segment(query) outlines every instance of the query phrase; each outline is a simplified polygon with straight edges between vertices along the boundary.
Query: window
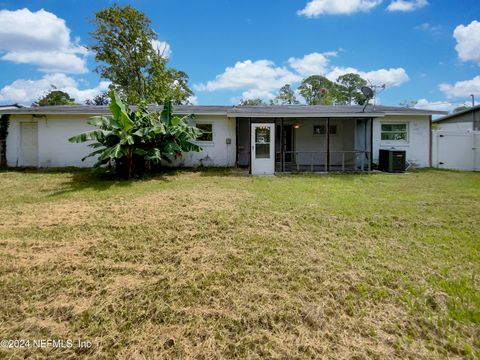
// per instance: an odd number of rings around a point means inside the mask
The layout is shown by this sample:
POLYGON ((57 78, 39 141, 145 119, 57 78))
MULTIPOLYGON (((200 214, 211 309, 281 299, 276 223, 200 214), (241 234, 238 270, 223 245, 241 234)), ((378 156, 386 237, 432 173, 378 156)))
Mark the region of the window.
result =
MULTIPOLYGON (((313 134, 316 135, 326 135, 326 125, 314 125, 313 128, 313 134)), ((336 135, 337 133, 337 125, 330 125, 329 128, 329 134, 332 135, 336 135)))
POLYGON ((397 141, 408 142, 408 128, 407 123, 385 123, 381 125, 381 141, 397 141))
POLYGON ((213 142, 213 124, 199 123, 198 124, 197 122, 196 127, 203 132, 202 133, 196 140, 198 141, 205 142, 213 142))

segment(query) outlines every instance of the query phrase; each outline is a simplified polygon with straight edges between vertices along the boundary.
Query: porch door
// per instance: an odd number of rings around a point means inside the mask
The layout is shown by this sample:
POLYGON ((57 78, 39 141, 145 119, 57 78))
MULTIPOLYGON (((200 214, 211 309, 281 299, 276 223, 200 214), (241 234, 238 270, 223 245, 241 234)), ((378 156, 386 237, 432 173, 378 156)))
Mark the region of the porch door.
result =
POLYGON ((252 145, 251 160, 251 169, 252 175, 273 175, 275 171, 275 149, 274 145, 275 133, 275 124, 271 123, 259 124, 261 123, 255 123, 251 125, 252 127, 252 137, 251 141, 252 145))
POLYGON ((20 157, 19 166, 38 166, 38 124, 35 122, 20 122, 20 157))

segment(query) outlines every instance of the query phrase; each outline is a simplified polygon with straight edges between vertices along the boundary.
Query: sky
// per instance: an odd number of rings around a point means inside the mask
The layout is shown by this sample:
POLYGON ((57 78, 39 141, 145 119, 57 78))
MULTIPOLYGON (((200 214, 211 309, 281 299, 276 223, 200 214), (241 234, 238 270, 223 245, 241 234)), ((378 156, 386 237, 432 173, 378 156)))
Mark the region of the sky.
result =
MULTIPOLYGON (((406 100, 418 101, 416 107, 450 111, 460 105, 471 102, 470 94, 474 94, 480 103, 480 0, 184 0, 139 0, 135 1, 118 1, 119 5, 129 4, 147 14, 158 37, 157 46, 161 46, 169 57, 169 65, 187 73, 190 78, 189 83, 195 94, 189 101, 201 105, 233 105, 243 98, 261 98, 267 101, 275 96, 282 85, 290 83, 295 89, 306 76, 318 74, 333 80, 348 72, 358 73, 375 86, 387 85, 378 95, 377 102, 387 105, 397 105, 406 100)), ((80 103, 106 90, 110 84, 95 73, 95 55, 88 51, 95 12, 112 5, 113 1, 104 0, 88 1, 82 0, 0 1, 0 104, 18 103, 28 105, 54 86, 67 92, 80 103)))

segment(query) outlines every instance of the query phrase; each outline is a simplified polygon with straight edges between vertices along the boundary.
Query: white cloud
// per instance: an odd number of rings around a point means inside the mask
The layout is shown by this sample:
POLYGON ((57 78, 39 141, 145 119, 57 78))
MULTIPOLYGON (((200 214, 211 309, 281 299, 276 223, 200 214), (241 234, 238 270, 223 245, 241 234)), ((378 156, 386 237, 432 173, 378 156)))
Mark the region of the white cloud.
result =
POLYGON ((453 103, 445 101, 430 101, 426 99, 419 99, 414 107, 418 109, 432 110, 445 111, 451 111, 457 106, 453 104, 453 103))
POLYGON ((97 87, 86 89, 78 89, 78 82, 74 79, 64 74, 57 73, 55 74, 45 74, 42 78, 37 80, 23 79, 19 79, 8 85, 0 89, 0 102, 21 103, 19 104, 29 105, 36 100, 47 93, 53 86, 62 91, 66 92, 79 103, 83 103, 87 100, 103 92, 108 90, 109 82, 105 81, 100 82, 97 87))
MULTIPOLYGON (((329 52, 325 53, 312 53, 300 58, 291 57, 288 61, 289 67, 280 67, 270 60, 261 60, 255 61, 249 60, 238 62, 232 67, 227 67, 223 73, 217 75, 215 79, 202 84, 194 84, 194 90, 213 92, 222 90, 241 91, 244 99, 258 98, 269 100, 274 98, 277 91, 285 84, 297 85, 305 78, 311 75, 322 75, 335 82, 339 76, 348 73, 355 73, 360 75, 365 79, 377 85, 384 84, 388 87, 399 86, 408 81, 409 77, 404 68, 398 68, 382 69, 365 72, 352 67, 331 67, 329 57, 336 56, 337 52, 329 52)), ((239 99, 235 96, 232 101, 239 99)))
POLYGON ((198 97, 193 95, 188 98, 188 103, 192 105, 198 105, 198 97))
POLYGON ((404 68, 399 68, 381 69, 367 72, 361 71, 355 68, 349 67, 335 67, 325 76, 332 81, 336 81, 339 76, 349 73, 353 73, 358 74, 363 78, 368 81, 376 85, 382 85, 384 84, 388 87, 394 87, 399 86, 406 82, 410 80, 408 75, 404 68))
POLYGON ((0 10, 0 52, 4 52, 0 59, 17 63, 39 65, 39 70, 46 72, 83 73, 87 71, 86 64, 87 49, 78 45, 76 41, 71 41, 70 30, 66 25, 64 20, 59 18, 55 14, 42 10, 31 12, 28 8, 14 11, 0 10))
POLYGON ((39 68, 40 71, 49 73, 53 72, 76 73, 84 73, 86 69, 85 66, 85 60, 72 53, 57 51, 50 51, 46 52, 38 51, 33 51, 31 52, 9 52, 2 57, 3 60, 8 60, 20 64, 36 64, 39 68))
POLYGON ((395 0, 391 2, 387 8, 388 11, 396 11, 407 12, 416 10, 424 7, 428 5, 428 1, 426 0, 395 0))
POLYGON ((468 26, 460 25, 454 30, 454 36, 457 42, 457 44, 455 48, 461 60, 466 61, 473 61, 480 65, 480 22, 473 20, 468 26))
POLYGON ((298 11, 297 14, 302 16, 311 17, 317 17, 321 15, 332 14, 348 15, 357 12, 366 12, 381 4, 383 0, 310 0, 306 5, 304 9, 298 11))
POLYGON ((199 91, 235 90, 244 90, 243 97, 248 98, 261 97, 266 99, 270 99, 274 96, 271 92, 275 91, 285 84, 297 82, 301 80, 301 76, 292 72, 284 67, 277 67, 274 62, 267 60, 261 60, 255 61, 247 60, 242 62, 238 62, 232 67, 227 67, 224 72, 216 77, 215 80, 210 81, 205 84, 200 84, 194 85, 194 88, 199 91))
POLYGON ((157 40, 153 40, 152 43, 153 48, 160 54, 167 58, 170 58, 172 53, 171 47, 169 43, 164 41, 157 40))
POLYGON ((442 32, 442 26, 438 25, 433 25, 427 22, 428 23, 423 23, 419 25, 414 27, 415 30, 419 30, 428 32, 432 33, 437 34, 442 32))
POLYGON ((335 52, 328 52, 323 54, 319 53, 313 53, 306 55, 302 58, 295 58, 293 57, 288 60, 289 65, 298 73, 303 76, 307 76, 315 74, 324 74, 327 70, 329 63, 328 57, 335 56, 338 54, 335 52))
POLYGON ((439 86, 439 89, 449 98, 462 98, 460 97, 466 98, 473 94, 478 97, 480 97, 480 75, 470 80, 460 81, 453 84, 448 84, 444 83, 439 86))

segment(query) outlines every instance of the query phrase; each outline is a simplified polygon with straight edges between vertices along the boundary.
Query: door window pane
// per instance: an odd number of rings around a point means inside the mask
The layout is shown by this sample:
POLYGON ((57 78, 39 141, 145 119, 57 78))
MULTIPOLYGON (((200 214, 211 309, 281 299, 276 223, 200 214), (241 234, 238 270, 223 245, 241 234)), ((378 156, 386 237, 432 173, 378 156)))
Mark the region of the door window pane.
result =
POLYGON ((257 144, 256 147, 256 157, 257 159, 270 158, 270 145, 268 144, 257 144))
POLYGON ((270 127, 255 127, 255 155, 257 159, 270 158, 270 127))
POLYGON ((259 144, 269 144, 270 142, 270 127, 257 127, 255 130, 255 135, 256 143, 259 144))

